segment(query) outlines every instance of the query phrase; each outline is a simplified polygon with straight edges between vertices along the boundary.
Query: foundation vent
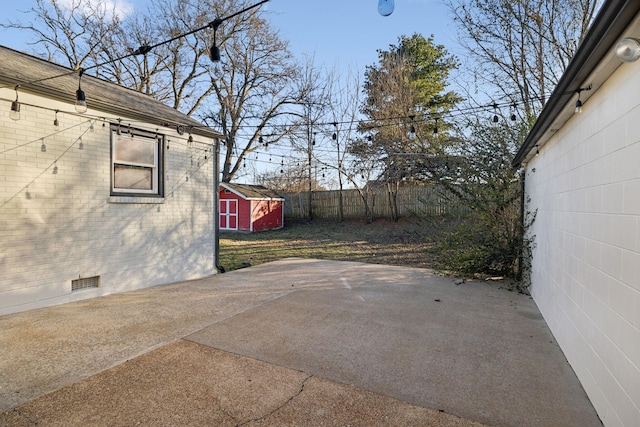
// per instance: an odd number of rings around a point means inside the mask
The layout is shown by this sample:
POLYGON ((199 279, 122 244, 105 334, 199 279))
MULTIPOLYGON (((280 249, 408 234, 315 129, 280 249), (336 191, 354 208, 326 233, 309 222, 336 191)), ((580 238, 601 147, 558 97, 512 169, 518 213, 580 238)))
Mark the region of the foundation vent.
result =
POLYGON ((72 291, 75 291, 90 288, 98 288, 100 281, 100 276, 93 276, 95 277, 80 278, 72 281, 72 291))

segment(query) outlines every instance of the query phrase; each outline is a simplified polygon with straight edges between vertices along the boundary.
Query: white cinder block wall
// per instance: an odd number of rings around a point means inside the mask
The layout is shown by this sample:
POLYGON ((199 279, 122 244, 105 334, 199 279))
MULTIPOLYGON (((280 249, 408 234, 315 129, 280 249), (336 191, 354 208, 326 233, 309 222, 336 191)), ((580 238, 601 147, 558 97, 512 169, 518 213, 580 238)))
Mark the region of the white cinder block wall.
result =
POLYGON ((526 166, 526 189, 529 211, 537 210, 537 217, 530 231, 536 238, 533 258, 532 295, 605 425, 610 426, 640 426, 640 101, 640 67, 638 63, 622 65, 584 105, 582 114, 573 116, 526 166))
MULTIPOLYGON (((21 92, 22 118, 18 121, 9 120, 10 102, 0 101, 0 315, 123 291, 207 276, 214 273, 213 186, 213 157, 210 151, 212 141, 194 135, 195 143, 189 148, 185 136, 179 136, 174 129, 162 128, 157 131, 165 136, 165 199, 110 197, 110 134, 109 121, 103 128, 101 119, 94 123, 94 132, 90 132, 88 120, 61 111, 74 111, 71 106, 21 92), (71 292, 72 279, 100 276, 100 287, 71 292), (54 109, 59 109, 60 131, 53 127, 54 109), (46 152, 41 152, 42 138, 46 143, 46 152), (79 136, 82 136, 83 150, 79 149, 79 136)), ((157 127, 122 117, 123 131, 131 122, 132 127, 155 132, 157 127)), ((16 94, 11 90, 0 90, 0 99, 12 99, 16 94)), ((89 110, 86 115, 100 117, 106 114, 89 110)))

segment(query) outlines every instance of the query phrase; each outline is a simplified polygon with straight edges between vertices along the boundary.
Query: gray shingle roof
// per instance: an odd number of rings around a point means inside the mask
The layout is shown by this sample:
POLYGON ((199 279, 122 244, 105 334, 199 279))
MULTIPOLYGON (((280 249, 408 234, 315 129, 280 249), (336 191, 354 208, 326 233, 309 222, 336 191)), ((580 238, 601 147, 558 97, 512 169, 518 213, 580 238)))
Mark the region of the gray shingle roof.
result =
POLYGON ((233 183, 221 183, 220 186, 243 197, 248 200, 284 200, 283 197, 274 191, 260 185, 241 184, 233 183))
MULTIPOLYGON (((182 125, 194 134, 212 138, 220 138, 221 135, 198 121, 168 106, 145 94, 84 74, 82 78, 82 88, 86 94, 88 107, 116 116, 123 116, 162 127, 166 126, 174 128, 178 125, 182 125)), ((68 68, 0 45, 0 86, 12 88, 19 84, 19 92, 34 93, 55 100, 74 104, 76 91, 78 87, 78 73, 68 68)))

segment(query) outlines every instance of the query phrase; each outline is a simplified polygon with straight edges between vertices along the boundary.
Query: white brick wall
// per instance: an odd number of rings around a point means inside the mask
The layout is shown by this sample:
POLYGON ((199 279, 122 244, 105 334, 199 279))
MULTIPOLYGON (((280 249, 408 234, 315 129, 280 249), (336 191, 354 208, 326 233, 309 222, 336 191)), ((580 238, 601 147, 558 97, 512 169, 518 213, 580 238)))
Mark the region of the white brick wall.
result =
POLYGON ((585 104, 581 115, 576 115, 540 150, 540 154, 529 162, 526 171, 526 187, 530 210, 539 210, 530 233, 535 236, 532 295, 606 426, 640 426, 640 133, 637 129, 640 123, 640 63, 623 64, 585 104))
MULTIPOLYGON (((172 129, 162 128, 157 131, 166 136, 170 148, 165 151, 165 197, 162 201, 155 199, 110 197, 110 133, 108 120, 103 128, 101 119, 95 122, 95 132, 88 132, 88 119, 62 112, 57 115, 61 124, 59 132, 53 126, 54 110, 73 111, 72 106, 21 93, 19 101, 36 106, 23 105, 19 122, 9 120, 10 99, 16 95, 11 89, 0 91, 0 137, 0 315, 112 293, 207 276, 214 273, 213 188, 213 155, 205 152, 213 141, 195 137, 195 143, 189 148, 185 136, 180 136, 172 129), (101 279, 99 288, 71 292, 71 280, 98 275, 101 279), (81 134, 84 148, 79 151, 77 139, 81 134), (46 152, 41 152, 41 137, 45 138, 46 152)), ((131 121, 132 127, 155 132, 156 126, 131 121)), ((106 114, 89 110, 87 116, 102 117, 106 114)), ((131 123, 123 116, 122 125, 131 123)))

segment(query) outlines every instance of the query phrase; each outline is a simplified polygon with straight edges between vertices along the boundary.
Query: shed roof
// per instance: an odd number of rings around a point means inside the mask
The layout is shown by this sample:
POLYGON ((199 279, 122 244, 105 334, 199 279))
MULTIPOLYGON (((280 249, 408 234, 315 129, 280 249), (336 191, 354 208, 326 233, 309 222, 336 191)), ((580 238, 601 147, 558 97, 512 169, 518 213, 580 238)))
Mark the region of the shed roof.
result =
MULTIPOLYGON (((587 101, 591 93, 595 92, 622 63, 615 57, 615 45, 632 22, 639 20, 637 16, 640 11, 640 0, 606 0, 598 13, 591 26, 559 81, 551 96, 513 160, 513 165, 518 166, 527 160, 531 152, 536 146, 540 147, 546 143, 557 130, 561 128, 574 114, 574 108, 567 108, 568 104, 575 103, 577 89, 591 86, 591 90, 582 92, 581 97, 583 104, 587 101)), ((637 25, 630 28, 637 37, 639 32, 637 25)))
MULTIPOLYGON (((119 116, 123 116, 161 127, 170 127, 175 128, 179 125, 197 135, 213 138, 222 138, 221 134, 213 130, 196 120, 164 104, 150 96, 95 77, 84 74, 82 78, 82 89, 86 92, 88 108, 119 116)), ((79 77, 77 72, 71 69, 0 45, 0 86, 13 88, 19 84, 19 92, 33 93, 58 101, 74 104, 79 77)))
POLYGON ((260 185, 256 185, 232 183, 221 183, 220 186, 248 200, 271 200, 284 201, 283 197, 274 191, 260 185))

